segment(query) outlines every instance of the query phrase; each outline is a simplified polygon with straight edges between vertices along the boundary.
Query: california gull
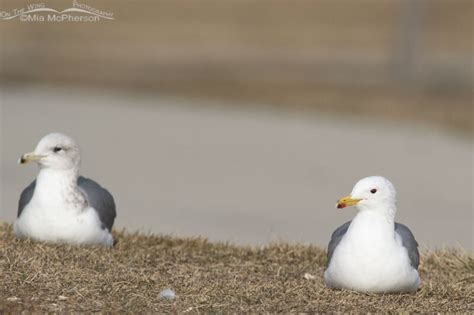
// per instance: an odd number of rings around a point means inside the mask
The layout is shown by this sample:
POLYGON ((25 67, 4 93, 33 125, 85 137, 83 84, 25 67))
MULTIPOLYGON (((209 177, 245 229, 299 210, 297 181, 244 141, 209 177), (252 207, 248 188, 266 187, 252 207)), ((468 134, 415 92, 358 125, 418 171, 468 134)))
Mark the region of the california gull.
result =
POLYGON ((42 241, 57 243, 90 244, 113 246, 113 238, 111 232, 116 215, 114 198, 108 191, 92 180, 78 175, 80 162, 80 148, 72 138, 60 133, 51 133, 42 138, 33 152, 22 155, 19 163, 37 162, 40 170, 36 180, 24 189, 19 199, 18 214, 14 226, 14 232, 20 238, 30 238, 42 241))
POLYGON ((352 221, 347 222, 339 227, 333 233, 328 248, 328 265, 324 275, 325 282, 329 287, 350 289, 363 292, 385 293, 396 292, 414 292, 419 288, 420 280, 418 271, 419 259, 418 244, 409 228, 402 224, 395 222, 396 204, 396 192, 392 183, 384 177, 378 176, 362 178, 354 187, 350 195, 339 200, 336 208, 344 208, 348 206, 355 206, 359 211, 352 221))

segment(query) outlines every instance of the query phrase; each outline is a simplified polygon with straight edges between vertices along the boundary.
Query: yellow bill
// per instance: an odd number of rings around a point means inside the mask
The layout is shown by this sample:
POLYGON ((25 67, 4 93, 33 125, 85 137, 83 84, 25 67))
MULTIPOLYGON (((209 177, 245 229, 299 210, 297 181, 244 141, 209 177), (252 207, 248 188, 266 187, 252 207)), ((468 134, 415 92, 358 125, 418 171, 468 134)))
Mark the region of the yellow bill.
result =
POLYGON ((336 205, 336 208, 341 209, 349 206, 353 206, 358 204, 358 202, 362 199, 356 199, 351 197, 353 196, 349 195, 339 199, 336 205))
POLYGON ((23 155, 22 155, 19 161, 20 164, 25 164, 30 162, 37 161, 44 157, 43 155, 38 155, 33 152, 29 152, 31 153, 27 153, 23 155))

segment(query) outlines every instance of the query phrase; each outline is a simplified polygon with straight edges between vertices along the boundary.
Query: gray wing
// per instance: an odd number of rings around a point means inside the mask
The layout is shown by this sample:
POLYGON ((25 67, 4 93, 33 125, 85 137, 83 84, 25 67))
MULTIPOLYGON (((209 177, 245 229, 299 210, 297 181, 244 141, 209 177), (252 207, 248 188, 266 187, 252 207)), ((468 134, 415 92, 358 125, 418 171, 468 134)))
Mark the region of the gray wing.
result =
POLYGON ((36 183, 35 179, 32 183, 23 190, 20 196, 18 207, 17 217, 21 217, 20 216, 23 210, 26 206, 31 200, 34 193, 36 183))
POLYGON ((104 188, 102 187, 96 182, 90 179, 80 176, 78 179, 78 186, 83 190, 86 195, 89 205, 97 211, 102 224, 102 228, 110 230, 111 232, 114 221, 116 217, 116 209, 114 199, 112 195, 104 188))
POLYGON ((402 241, 402 244, 407 250, 410 261, 410 263, 414 268, 418 269, 419 263, 419 257, 418 244, 409 228, 404 225, 399 223, 395 223, 395 231, 400 237, 402 241))
POLYGON ((348 221, 342 225, 337 228, 332 234, 331 239, 328 245, 327 254, 327 261, 328 267, 330 262, 330 261, 335 249, 347 231, 350 225, 351 221, 348 221))

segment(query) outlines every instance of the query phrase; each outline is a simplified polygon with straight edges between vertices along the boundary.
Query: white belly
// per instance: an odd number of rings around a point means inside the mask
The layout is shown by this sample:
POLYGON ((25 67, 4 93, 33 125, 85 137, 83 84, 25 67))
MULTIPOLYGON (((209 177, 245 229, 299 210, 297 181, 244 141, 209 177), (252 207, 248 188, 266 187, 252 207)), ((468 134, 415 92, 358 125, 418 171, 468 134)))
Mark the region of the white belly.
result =
POLYGON ((334 252, 329 266, 324 275, 326 282, 330 287, 351 289, 364 292, 384 293, 393 292, 413 292, 417 290, 420 282, 418 272, 410 264, 406 251, 401 245, 394 242, 390 244, 386 244, 382 247, 375 246, 370 248, 366 243, 362 245, 347 241, 343 239, 334 252))
POLYGON ((44 208, 36 205, 32 202, 25 207, 20 217, 16 221, 14 225, 14 230, 16 235, 21 238, 30 238, 42 241, 60 243, 85 244, 99 244, 107 246, 113 246, 113 237, 108 230, 102 229, 100 220, 95 210, 89 207, 80 211, 73 209, 44 208))

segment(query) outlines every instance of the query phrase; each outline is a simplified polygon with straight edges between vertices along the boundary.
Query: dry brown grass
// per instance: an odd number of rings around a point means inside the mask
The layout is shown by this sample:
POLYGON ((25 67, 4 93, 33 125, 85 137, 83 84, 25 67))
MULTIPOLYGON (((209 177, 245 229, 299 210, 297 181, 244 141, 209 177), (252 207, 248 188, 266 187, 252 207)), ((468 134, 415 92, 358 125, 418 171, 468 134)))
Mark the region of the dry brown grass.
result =
POLYGON ((0 272, 2 279, 0 290, 0 313, 26 311, 53 312, 71 311, 90 312, 103 311, 116 312, 204 312, 255 311, 259 312, 334 311, 362 311, 367 312, 390 311, 437 312, 473 312, 474 297, 474 258, 471 253, 455 250, 447 250, 423 253, 421 266, 422 286, 416 294, 373 295, 330 290, 325 287, 321 277, 326 262, 325 251, 312 246, 300 245, 275 244, 260 248, 241 247, 220 243, 210 243, 204 239, 191 239, 123 233, 115 233, 119 243, 112 249, 50 245, 14 239, 10 225, 0 225, 0 272), (177 292, 176 300, 164 300, 159 297, 159 292, 165 288, 171 288, 177 292), (306 272, 316 276, 316 280, 306 280, 303 276, 306 272))

